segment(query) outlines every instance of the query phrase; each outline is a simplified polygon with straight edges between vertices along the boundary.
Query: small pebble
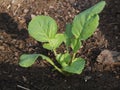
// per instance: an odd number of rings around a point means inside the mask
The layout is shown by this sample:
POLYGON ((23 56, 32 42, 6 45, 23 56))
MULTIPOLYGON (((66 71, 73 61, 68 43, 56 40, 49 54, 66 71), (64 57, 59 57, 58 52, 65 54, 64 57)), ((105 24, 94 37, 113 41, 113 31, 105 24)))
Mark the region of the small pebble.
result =
POLYGON ((120 61, 120 56, 119 57, 118 55, 117 60, 120 61))
POLYGON ((119 79, 120 77, 118 74, 116 77, 116 79, 119 79))
POLYGON ((69 0, 69 1, 72 5, 75 1, 76 0, 69 0))
POLYGON ((0 50, 3 50, 1 51, 5 50, 5 47, 4 46, 0 46, 0 50))
POLYGON ((33 18, 37 15, 32 14, 31 13, 31 18, 33 18))
POLYGON ((23 11, 25 14, 29 12, 29 9, 24 9, 24 11, 23 11))
POLYGON ((2 36, 0 36, 0 39, 4 39, 4 37, 2 36))
POLYGON ((53 9, 55 7, 53 6, 49 6, 50 9, 53 9))
POLYGON ((84 78, 85 82, 86 82, 92 78, 91 76, 85 76, 84 78))
POLYGON ((20 50, 21 49, 23 48, 23 44, 21 43, 19 46, 20 50))

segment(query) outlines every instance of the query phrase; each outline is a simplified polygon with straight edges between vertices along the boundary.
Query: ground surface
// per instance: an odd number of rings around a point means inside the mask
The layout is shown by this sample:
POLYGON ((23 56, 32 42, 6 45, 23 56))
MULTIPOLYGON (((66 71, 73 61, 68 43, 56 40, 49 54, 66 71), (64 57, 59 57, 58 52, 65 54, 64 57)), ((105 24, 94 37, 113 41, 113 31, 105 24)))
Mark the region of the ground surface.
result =
POLYGON ((118 52, 120 52, 120 0, 106 0, 107 4, 105 9, 104 10, 100 15, 101 20, 100 21, 100 25, 97 30, 91 38, 84 42, 84 46, 83 47, 78 55, 80 55, 85 58, 87 63, 85 69, 81 75, 75 75, 67 77, 62 75, 55 71, 51 72, 52 67, 48 64, 46 62, 40 61, 36 62, 32 67, 26 69, 22 68, 18 65, 19 60, 19 56, 24 53, 37 53, 50 54, 52 58, 52 56, 51 52, 46 50, 42 48, 41 44, 36 41, 30 37, 29 36, 27 32, 27 25, 31 19, 31 17, 33 17, 36 15, 48 15, 52 17, 57 21, 59 28, 59 32, 63 32, 65 27, 66 22, 71 22, 76 14, 90 7, 100 0, 20 0, 0 0, 0 56, 0 90, 120 90, 120 67, 118 66, 116 67, 112 70, 107 71, 103 69, 103 71, 99 70, 99 66, 96 70, 96 65, 94 65, 98 56, 102 50, 107 49, 118 52))

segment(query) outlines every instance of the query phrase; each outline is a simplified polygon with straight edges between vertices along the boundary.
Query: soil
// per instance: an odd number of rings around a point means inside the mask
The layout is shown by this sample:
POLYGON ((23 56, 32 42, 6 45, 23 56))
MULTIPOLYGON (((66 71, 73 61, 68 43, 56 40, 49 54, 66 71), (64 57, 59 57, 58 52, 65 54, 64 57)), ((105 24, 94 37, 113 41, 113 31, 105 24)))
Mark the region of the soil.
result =
MULTIPOLYGON (((53 67, 46 62, 42 60, 38 59, 38 60, 32 67, 28 68, 23 68, 18 65, 20 55, 24 53, 41 53, 53 57, 53 53, 49 51, 42 48, 42 44, 30 37, 27 31, 27 26, 32 17, 36 16, 37 15, 48 15, 52 17, 57 21, 59 29, 59 32, 63 32, 65 28, 65 24, 72 21, 75 15, 88 8, 95 4, 97 2, 99 2, 99 0, 0 0, 0 90, 120 90, 120 66, 115 66, 114 68, 107 70, 103 68, 103 70, 98 70, 100 69, 99 65, 96 60, 100 53, 105 49, 113 51, 120 52, 120 0, 106 0, 107 4, 105 8, 101 14, 100 15, 100 24, 98 28, 91 38, 83 42, 83 47, 79 52, 77 56, 80 56, 86 59, 86 67, 83 72, 83 73, 79 75, 65 76, 61 75, 60 73, 56 71, 52 71, 53 67)), ((120 61, 116 62, 120 64, 120 61)), ((61 51, 61 49, 57 50, 61 51)))

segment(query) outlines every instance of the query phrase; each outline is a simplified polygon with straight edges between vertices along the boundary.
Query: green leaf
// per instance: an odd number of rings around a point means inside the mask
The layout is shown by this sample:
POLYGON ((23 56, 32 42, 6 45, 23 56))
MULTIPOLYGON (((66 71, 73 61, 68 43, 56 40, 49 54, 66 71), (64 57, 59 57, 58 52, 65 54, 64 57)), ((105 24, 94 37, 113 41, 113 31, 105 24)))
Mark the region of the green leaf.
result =
POLYGON ((90 20, 86 22, 88 23, 85 24, 84 30, 82 30, 80 38, 83 40, 85 40, 91 36, 95 31, 97 27, 99 24, 98 20, 99 22, 99 16, 97 15, 95 15, 93 16, 89 19, 90 20))
POLYGON ((68 66, 69 62, 71 59, 71 57, 69 53, 64 53, 66 54, 58 54, 56 57, 56 59, 58 62, 62 67, 68 66))
POLYGON ((73 21, 72 27, 72 31, 73 35, 77 38, 83 39, 84 40, 91 36, 96 29, 99 23, 99 18, 98 14, 102 11, 105 5, 105 1, 102 1, 100 2, 88 9, 84 11, 75 17, 73 21))
POLYGON ((54 39, 50 39, 49 42, 44 44, 43 47, 49 50, 53 50, 59 47, 60 45, 61 43, 62 45, 62 41, 63 42, 65 38, 63 34, 56 34, 55 38, 54 39))
POLYGON ((24 54, 20 56, 20 60, 19 65, 23 67, 30 67, 33 63, 34 65, 34 63, 39 56, 39 54, 24 54))
POLYGON ((106 2, 105 1, 101 1, 99 2, 90 8, 85 11, 86 12, 89 14, 91 14, 91 16, 97 14, 98 14, 104 9, 106 2))
POLYGON ((81 73, 85 66, 85 60, 81 58, 75 58, 71 64, 67 66, 63 67, 63 70, 70 73, 76 74, 80 74, 81 73))
POLYGON ((54 50, 55 49, 59 47, 61 45, 65 38, 63 34, 56 34, 55 39, 51 39, 50 41, 51 47, 52 45, 54 50))
POLYGON ((43 46, 43 48, 50 50, 53 50, 53 47, 49 44, 51 43, 44 43, 43 46))
POLYGON ((40 54, 23 54, 20 58, 20 60, 19 65, 23 67, 28 67, 32 65, 39 56, 43 57, 41 58, 45 60, 53 66, 54 66, 55 69, 59 71, 59 72, 64 74, 64 73, 60 68, 56 66, 52 60, 48 57, 44 55, 40 54))
POLYGON ((71 49, 72 48, 74 53, 75 53, 80 49, 81 45, 81 41, 78 39, 72 39, 71 45, 71 49))
POLYGON ((57 25, 55 21, 53 21, 55 20, 48 16, 44 16, 40 15, 42 16, 37 16, 31 20, 31 21, 28 26, 28 30, 30 35, 35 39, 41 42, 48 42, 49 40, 54 38, 56 34, 57 30, 57 25))
POLYGON ((71 43, 71 39, 73 38, 73 35, 71 30, 72 26, 72 24, 67 24, 66 27, 65 34, 64 32, 65 38, 65 43, 67 47, 69 47, 71 43))

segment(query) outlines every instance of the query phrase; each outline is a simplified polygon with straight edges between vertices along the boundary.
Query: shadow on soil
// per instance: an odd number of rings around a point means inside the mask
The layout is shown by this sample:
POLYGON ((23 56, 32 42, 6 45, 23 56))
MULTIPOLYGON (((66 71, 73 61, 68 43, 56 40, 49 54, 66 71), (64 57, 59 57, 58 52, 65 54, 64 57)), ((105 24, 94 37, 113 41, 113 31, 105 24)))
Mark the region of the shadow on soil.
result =
POLYGON ((27 30, 25 28, 19 29, 18 26, 17 22, 15 22, 15 20, 7 13, 0 13, 0 27, 8 34, 10 34, 13 39, 23 40, 29 37, 27 30))
MULTIPOLYGON (((34 66, 30 68, 24 69, 26 68, 21 68, 17 65, 13 65, 8 63, 0 63, 0 90, 24 90, 24 88, 28 88, 25 90, 80 90, 78 89, 85 90, 106 90, 119 90, 120 88, 119 84, 120 82, 117 78, 116 80, 113 76, 115 75, 112 73, 106 73, 108 72, 101 73, 97 72, 99 73, 90 74, 93 75, 90 77, 93 77, 89 80, 85 82, 84 77, 85 79, 84 75, 75 75, 68 77, 63 76, 57 72, 53 72, 53 74, 49 74, 51 73, 49 69, 46 67, 43 68, 39 67, 34 67, 34 66), (95 76, 98 74, 103 75, 101 76, 95 76), (112 82, 113 81, 112 85, 110 82, 112 82), (7 68, 2 68, 5 67, 7 68), (111 79, 108 79, 109 78, 111 79)), ((89 76, 89 74, 87 73, 85 74, 89 76)))
POLYGON ((113 50, 120 51, 120 8, 119 10, 120 6, 120 0, 106 0, 106 7, 103 11, 101 15, 100 22, 100 29, 105 36, 105 37, 108 41, 108 46, 109 44, 108 48, 113 50))

